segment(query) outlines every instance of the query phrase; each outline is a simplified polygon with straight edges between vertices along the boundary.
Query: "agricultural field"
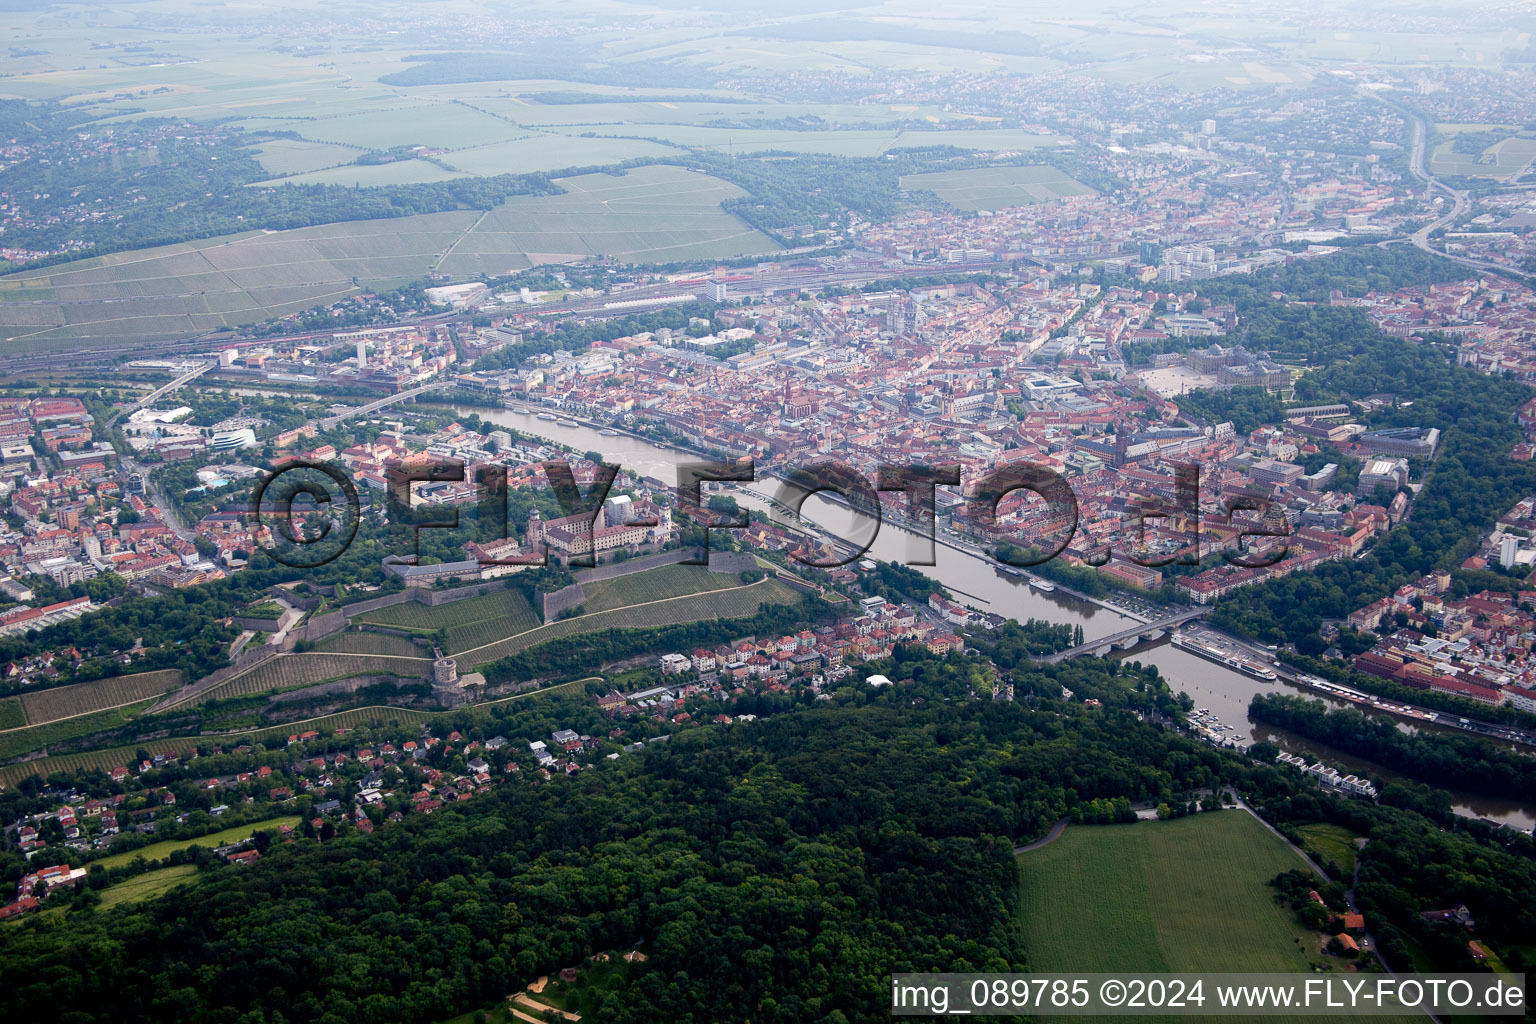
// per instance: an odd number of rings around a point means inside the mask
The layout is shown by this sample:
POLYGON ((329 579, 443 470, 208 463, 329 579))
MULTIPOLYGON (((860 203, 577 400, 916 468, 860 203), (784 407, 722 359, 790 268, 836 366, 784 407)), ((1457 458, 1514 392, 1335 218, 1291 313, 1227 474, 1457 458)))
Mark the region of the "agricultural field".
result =
POLYGON ((594 138, 545 133, 479 147, 460 149, 437 158, 443 163, 465 173, 483 176, 545 172, 573 168, 604 166, 639 158, 677 156, 682 152, 676 148, 636 139, 612 138, 594 138))
POLYGON ((796 603, 802 594, 785 582, 770 577, 750 585, 739 585, 730 589, 657 600, 645 605, 633 605, 556 621, 502 641, 462 652, 460 663, 461 670, 467 665, 480 666, 550 641, 564 637, 610 629, 645 629, 715 619, 730 619, 751 616, 767 605, 796 603))
MULTIPOLYGON (((296 732, 312 729, 323 733, 369 725, 418 721, 428 716, 427 712, 384 706, 372 706, 344 711, 300 721, 212 736, 171 737, 139 742, 133 746, 100 749, 78 753, 34 759, 0 767, 0 789, 13 787, 22 779, 34 775, 68 774, 75 771, 104 772, 116 767, 132 767, 136 762, 137 751, 142 749, 151 754, 164 753, 184 756, 196 748, 289 736, 296 732)), ((526 696, 550 691, 530 691, 526 696)))
MULTIPOLYGON (((1445 141, 1436 146, 1430 158, 1430 172, 1436 174, 1483 177, 1504 180, 1520 175, 1536 158, 1536 138, 1525 135, 1513 135, 1488 146, 1478 156, 1454 150, 1454 140, 1445 141)), ((1468 131, 1483 127, 1482 126, 1452 126, 1468 131)))
POLYGON ((359 291, 352 278, 374 285, 422 278, 477 216, 472 210, 317 226, 289 231, 244 234, 103 256, 0 278, 0 339, 9 339, 0 352, 15 349, 17 340, 46 345, 59 338, 135 341, 186 336, 306 309, 359 291))
POLYGON ((97 909, 104 910, 123 904, 143 902, 163 895, 177 886, 191 882, 198 873, 196 864, 180 864, 157 869, 116 883, 101 892, 101 901, 97 909))
POLYGON ((930 190, 946 203, 960 210, 992 210, 1025 205, 1040 201, 1088 194, 1094 191, 1053 167, 1038 165, 990 167, 902 176, 900 184, 904 190, 930 190))
POLYGON ((0 701, 0 730, 23 727, 27 724, 20 698, 16 697, 8 697, 0 701))
POLYGON ((430 662, 424 658, 320 652, 284 654, 268 659, 248 671, 230 678, 214 686, 166 702, 159 710, 194 707, 207 701, 294 689, 333 679, 372 675, 392 675, 415 679, 422 678, 430 662))
POLYGON ((1313 858, 1326 868, 1329 861, 1336 863, 1347 878, 1353 874, 1357 853, 1356 836, 1342 826, 1326 823, 1310 823, 1296 828, 1303 837, 1307 846, 1320 856, 1313 858))
POLYGON ((627 607, 656 600, 741 587, 741 580, 734 574, 712 573, 705 566, 670 565, 638 573, 585 584, 582 606, 589 614, 627 607))
POLYGON ((592 124, 565 125, 556 130, 573 135, 590 134, 653 140, 674 145, 740 154, 775 150, 788 152, 855 157, 876 157, 894 149, 946 146, 992 152, 1030 150, 1072 143, 1070 139, 1010 129, 948 128, 917 129, 889 128, 810 130, 776 129, 755 129, 669 123, 592 124))
POLYGON ((358 148, 294 139, 280 138, 260 143, 252 148, 260 164, 275 177, 297 175, 349 163, 364 152, 358 148))
POLYGON ((1208 812, 1170 821, 1108 826, 1070 826, 1053 844, 1018 855, 1022 894, 1018 922, 1025 935, 1031 968, 1038 971, 1129 972, 1207 971, 1222 972, 1302 972, 1337 962, 1321 952, 1322 938, 1300 927, 1290 909, 1276 902, 1267 881, 1283 871, 1306 868, 1299 856, 1245 811, 1208 812))
POLYGON ((18 698, 28 725, 38 725, 132 703, 163 695, 183 684, 181 670, 169 669, 97 680, 28 693, 18 698))
POLYGON ((159 753, 183 755, 210 741, 205 737, 174 737, 142 742, 128 747, 105 748, 77 753, 33 759, 0 767, 0 788, 10 788, 24 778, 34 775, 45 775, 78 771, 105 772, 117 767, 130 767, 136 763, 136 752, 141 749, 153 754, 159 753))
POLYGON ((168 840, 118 854, 113 854, 93 862, 109 869, 126 865, 141 857, 147 861, 163 860, 173 852, 199 846, 210 849, 248 839, 257 831, 275 831, 283 826, 297 827, 302 819, 297 815, 289 815, 237 826, 196 838, 183 840, 168 840))
POLYGON ((464 173, 448 170, 433 162, 421 159, 408 159, 379 164, 345 164, 256 183, 252 187, 288 184, 303 185, 339 185, 353 187, 378 187, 428 183, 452 180, 466 176, 464 173))
POLYGON ((394 109, 372 109, 355 113, 343 113, 326 116, 260 117, 241 122, 242 126, 253 131, 292 131, 309 140, 368 150, 385 150, 399 146, 424 146, 446 149, 455 149, 507 140, 526 134, 524 130, 510 121, 475 109, 463 103, 422 101, 400 106, 394 109))
POLYGON ((387 634, 362 631, 349 631, 320 641, 315 644, 314 650, 339 653, 382 655, 398 657, 422 657, 426 652, 420 647, 405 638, 387 634))
POLYGON ((243 234, 108 255, 0 277, 0 354, 38 351, 68 341, 110 344, 185 337, 307 309, 363 290, 420 279, 433 270, 458 276, 504 271, 602 253, 638 262, 723 257, 774 251, 779 245, 720 208, 719 202, 745 193, 724 181, 673 166, 650 166, 619 176, 600 174, 561 179, 566 195, 517 197, 482 216, 469 210, 316 226, 293 230, 243 234))
POLYGON ((519 196, 496 208, 460 240, 438 270, 455 278, 483 272, 498 274, 532 265, 561 262, 603 252, 634 263, 723 257, 776 251, 780 245, 720 208, 720 202, 746 194, 730 183, 675 166, 653 165, 634 169, 623 175, 593 174, 556 180, 566 193, 558 196, 519 196))

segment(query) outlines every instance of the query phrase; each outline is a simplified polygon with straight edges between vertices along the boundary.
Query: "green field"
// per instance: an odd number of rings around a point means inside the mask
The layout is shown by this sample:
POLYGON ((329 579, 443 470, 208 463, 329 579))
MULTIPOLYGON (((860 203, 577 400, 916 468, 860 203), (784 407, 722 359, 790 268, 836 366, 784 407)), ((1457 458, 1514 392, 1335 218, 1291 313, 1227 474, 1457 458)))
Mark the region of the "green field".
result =
POLYGON ((478 215, 471 210, 336 224, 285 231, 245 234, 109 255, 0 278, 0 338, 24 339, 46 346, 58 338, 132 340, 179 337, 281 315, 336 300, 359 291, 352 278, 371 284, 422 278, 478 215), (38 305, 15 298, 13 289, 51 288, 56 300, 38 305))
POLYGON ((1310 823, 1296 828, 1304 838, 1307 846, 1321 856, 1313 858, 1326 868, 1329 860, 1337 864, 1347 878, 1353 874, 1357 853, 1356 836, 1341 826, 1325 823, 1310 823))
POLYGON ((776 251, 779 244, 720 208, 720 202, 746 194, 739 188, 724 181, 675 166, 659 165, 637 168, 623 175, 593 174, 557 180, 566 191, 562 195, 516 197, 492 211, 459 240, 438 271, 457 278, 483 273, 500 274, 538 264, 563 262, 597 254, 609 254, 630 262, 660 262, 724 257, 776 251))
POLYGON ((740 154, 775 150, 788 152, 856 157, 876 157, 894 149, 946 146, 992 152, 1019 151, 1071 143, 1069 139, 1011 129, 937 128, 933 130, 893 128, 810 130, 737 128, 668 123, 593 124, 563 126, 556 130, 573 135, 588 134, 648 139, 680 146, 740 154))
POLYGON ((903 190, 931 190, 943 201, 961 210, 997 209, 1025 205, 1040 201, 1089 194, 1093 191, 1052 166, 1034 165, 1030 166, 1002 166, 938 172, 903 176, 899 184, 903 190))
POLYGON ((265 830, 274 831, 282 826, 297 826, 301 819, 295 814, 234 827, 193 839, 158 842, 138 849, 108 856, 92 863, 109 869, 126 865, 141 857, 148 861, 162 860, 174 851, 187 849, 195 845, 210 849, 247 839, 257 831, 265 830))
POLYGON ((291 313, 337 300, 366 288, 417 280, 435 269, 457 276, 493 273, 602 253, 639 263, 725 257, 774 251, 778 244, 719 207, 722 201, 745 193, 716 178, 672 166, 650 166, 619 176, 602 174, 560 179, 565 195, 516 197, 485 215, 466 210, 231 236, 97 257, 0 278, 0 353, 46 350, 65 340, 124 343, 181 337, 291 313))
MULTIPOLYGON (((1435 174, 1473 176, 1497 179, 1508 179, 1518 174, 1536 158, 1536 138, 1517 135, 1502 140, 1486 148, 1477 156, 1453 150, 1454 140, 1446 141, 1436 146, 1430 158, 1430 171, 1435 174)), ((1482 126, 1464 126, 1464 130, 1473 130, 1482 126)))
POLYGON ((276 177, 300 174, 349 163, 361 154, 361 150, 352 147, 302 140, 282 138, 258 144, 253 150, 262 166, 276 177))
POLYGON ((408 159, 379 164, 346 164, 256 183, 253 187, 286 184, 306 185, 317 184, 341 185, 352 187, 378 187, 439 182, 464 177, 463 173, 447 170, 437 164, 421 159, 408 159))
POLYGON ((466 173, 487 176, 555 171, 570 168, 604 166, 638 158, 676 156, 682 152, 675 148, 637 139, 575 137, 558 134, 540 134, 519 139, 457 150, 438 158, 444 163, 466 173))
POLYGON ((0 729, 18 728, 26 725, 26 717, 19 697, 10 697, 0 700, 0 729))
POLYGON ((1338 962, 1320 952, 1323 937, 1299 926, 1291 910, 1276 902, 1267 882, 1281 871, 1306 868, 1300 857, 1246 812, 1230 810, 1171 820, 1112 826, 1071 826, 1053 844, 1018 855, 1022 893, 1019 919, 1031 968, 1037 971, 1112 972, 1302 972, 1338 962))
POLYGON ((418 145, 451 149, 500 141, 521 136, 524 132, 518 125, 459 103, 413 102, 394 109, 375 109, 329 116, 260 117, 243 122, 243 126, 252 131, 293 131, 308 140, 372 150, 385 150, 393 147, 418 145))
POLYGON ((98 909, 105 910, 121 904, 142 902, 162 895, 177 886, 191 881, 198 872, 196 864, 182 864, 165 867, 144 873, 114 884, 101 893, 101 900, 98 909))

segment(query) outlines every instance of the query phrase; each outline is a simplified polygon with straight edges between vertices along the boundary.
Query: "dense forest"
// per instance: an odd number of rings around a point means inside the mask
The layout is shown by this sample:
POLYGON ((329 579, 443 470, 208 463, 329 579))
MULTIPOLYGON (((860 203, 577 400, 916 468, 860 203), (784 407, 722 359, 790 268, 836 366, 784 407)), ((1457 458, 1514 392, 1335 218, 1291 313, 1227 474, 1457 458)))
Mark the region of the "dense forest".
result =
MULTIPOLYGON (((886 976, 906 970, 1027 970, 1032 958, 1012 920, 1020 889, 1011 848, 1061 820, 1115 821, 1140 799, 1191 807, 1194 792, 1232 784, 1277 822, 1335 821, 1365 836, 1359 895, 1389 950, 1403 958, 1410 939, 1460 966, 1466 954, 1419 927, 1417 910, 1466 901, 1489 940, 1504 942, 1536 928, 1536 877, 1530 857, 1478 832, 1444 831, 1413 812, 1337 799, 1308 788, 1297 776, 1247 762, 1137 718, 1176 707, 1155 670, 1092 660, 1015 671, 1030 700, 977 700, 993 669, 981 659, 902 650, 873 666, 899 682, 883 689, 847 684, 823 704, 726 726, 684 728, 665 743, 544 785, 513 783, 429 815, 411 814, 366 836, 349 829, 267 847, 261 863, 237 870, 200 857, 200 882, 149 904, 101 909, 87 883, 64 916, 0 929, 1 1013, 11 1020, 238 1022, 436 1021, 492 1003, 535 978, 605 950, 646 949, 650 961, 605 985, 584 990, 575 1009, 594 1021, 774 1022, 887 1020, 886 976), (1060 699, 1062 687, 1105 702, 1097 708, 1060 699)), ((456 713, 444 724, 478 737, 497 731, 519 740, 564 724, 600 732, 602 719, 589 699, 574 696, 456 713)))
MULTIPOLYGON (((1011 848, 1082 804, 1174 796, 1216 782, 1224 771, 1220 755, 1172 733, 1139 724, 1125 711, 1043 713, 1005 702, 965 700, 985 664, 904 653, 882 668, 903 682, 885 691, 850 689, 837 704, 732 727, 687 730, 658 748, 545 786, 512 784, 429 817, 413 815, 376 833, 271 847, 261 864, 245 871, 216 870, 196 889, 136 909, 80 907, 52 926, 29 924, 0 933, 0 956, 11 982, 0 995, 6 1019, 347 1022, 362 1019, 428 1022, 490 1002, 532 979, 602 950, 647 945, 651 961, 629 986, 592 994, 583 1011, 606 1021, 786 1022, 885 1019, 885 975, 894 969, 1011 970, 1029 963, 1011 919, 1018 886, 1011 848)), ((1060 678, 1109 695, 1148 681, 1137 674, 1098 664, 1066 668, 1060 678)))

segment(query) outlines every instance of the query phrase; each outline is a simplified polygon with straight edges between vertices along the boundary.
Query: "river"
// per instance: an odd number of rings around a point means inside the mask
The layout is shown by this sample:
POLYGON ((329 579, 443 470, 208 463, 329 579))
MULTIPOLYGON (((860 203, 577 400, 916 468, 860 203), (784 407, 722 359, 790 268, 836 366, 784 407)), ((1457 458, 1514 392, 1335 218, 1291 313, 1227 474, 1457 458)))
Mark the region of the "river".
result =
MULTIPOLYGON (((1173 646, 1165 638, 1115 656, 1156 666, 1174 689, 1186 691, 1198 707, 1205 707, 1246 737, 1268 740, 1287 750, 1317 756, 1357 772, 1363 770, 1384 778, 1398 778, 1389 770, 1333 750, 1299 736, 1249 719, 1247 707, 1255 693, 1292 692, 1323 700, 1319 695, 1281 680, 1267 682, 1228 669, 1173 646)), ((1045 594, 1030 588, 1024 580, 998 572, 996 565, 982 557, 935 543, 934 565, 919 567, 969 605, 1015 619, 1035 618, 1081 627, 1089 641, 1125 630, 1139 622, 1129 614, 1058 593, 1045 594)), ((610 437, 584 425, 569 426, 510 409, 454 406, 459 414, 471 413, 525 435, 542 437, 581 452, 594 451, 625 470, 673 483, 677 463, 698 457, 623 434, 610 437)), ((1457 813, 1503 822, 1529 831, 1536 823, 1536 806, 1451 791, 1457 813)), ((834 535, 862 543, 869 536, 868 520, 855 515, 848 507, 813 495, 802 508, 804 518, 834 535)), ((878 532, 867 556, 904 563, 926 548, 926 539, 887 522, 878 532)), ((732 488, 740 503, 766 512, 777 487, 772 480, 732 488)), ((1386 718, 1407 731, 1416 727, 1390 714, 1386 718)), ((1345 707, 1345 702, 1328 700, 1331 707, 1345 707)))

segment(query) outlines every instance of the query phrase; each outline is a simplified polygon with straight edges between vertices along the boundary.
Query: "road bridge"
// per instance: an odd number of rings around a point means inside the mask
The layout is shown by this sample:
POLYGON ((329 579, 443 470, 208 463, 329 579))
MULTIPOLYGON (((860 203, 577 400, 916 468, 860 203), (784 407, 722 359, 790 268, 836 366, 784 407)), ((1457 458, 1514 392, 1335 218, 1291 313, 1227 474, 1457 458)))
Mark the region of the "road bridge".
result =
POLYGON ((440 381, 379 399, 367 404, 320 420, 317 424, 323 429, 330 429, 350 418, 362 415, 367 415, 401 401, 413 399, 422 394, 433 391, 446 389, 454 386, 448 381, 440 381))
POLYGON ((1155 639, 1167 631, 1175 629, 1187 622, 1205 615, 1209 612, 1209 608, 1199 607, 1135 626, 1108 636, 1089 641, 1081 645, 1037 659, 1045 664, 1055 664, 1068 659, 1090 655, 1108 655, 1116 646, 1130 642, 1127 647, 1141 641, 1155 639))

